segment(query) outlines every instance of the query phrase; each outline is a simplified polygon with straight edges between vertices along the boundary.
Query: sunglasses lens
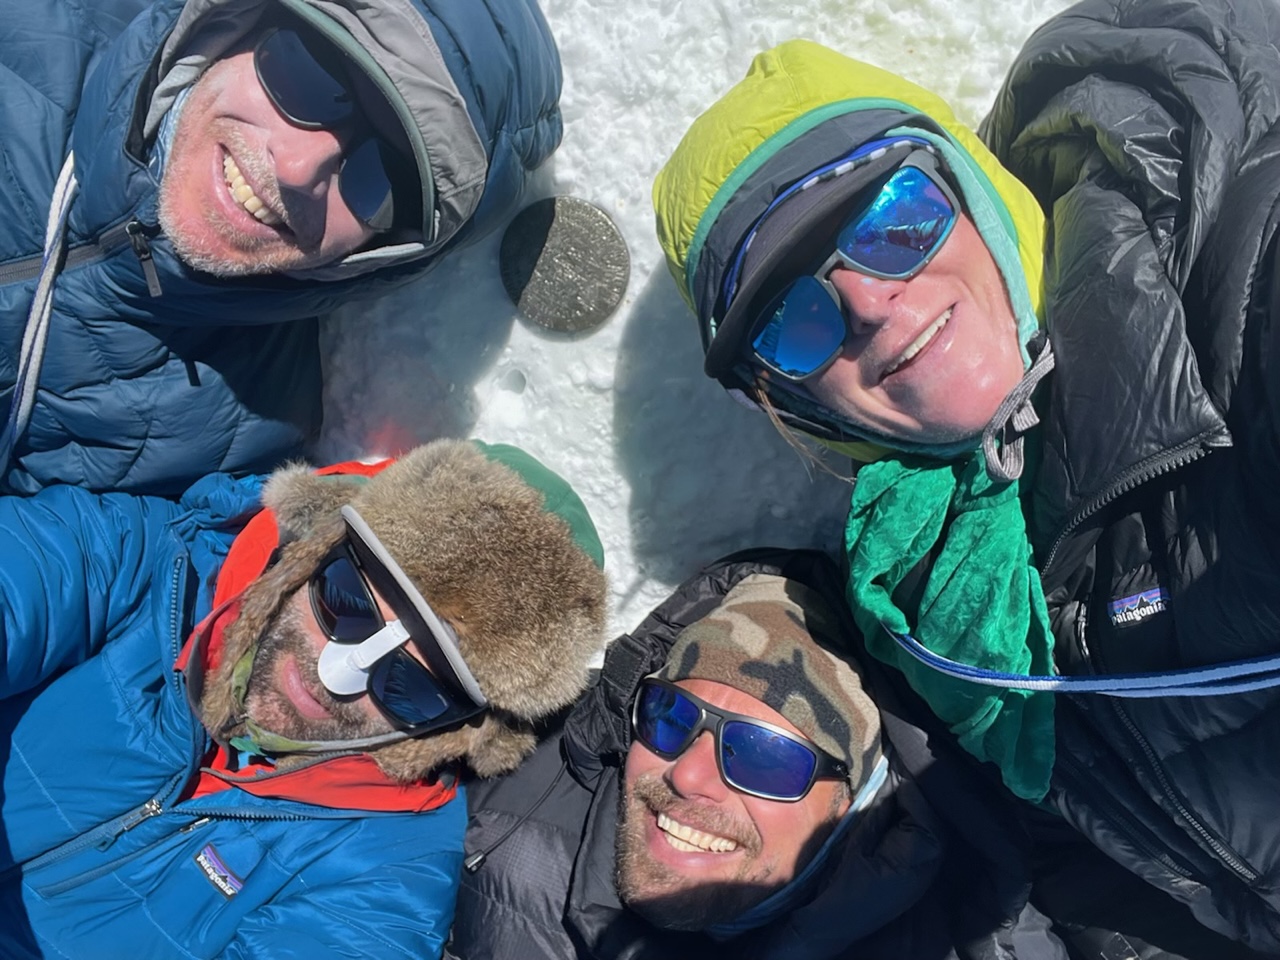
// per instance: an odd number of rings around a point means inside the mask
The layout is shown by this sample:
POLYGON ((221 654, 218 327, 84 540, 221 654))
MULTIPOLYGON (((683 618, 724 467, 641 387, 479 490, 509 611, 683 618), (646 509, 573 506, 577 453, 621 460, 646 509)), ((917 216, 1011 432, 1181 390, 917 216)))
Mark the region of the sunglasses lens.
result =
POLYGON ((935 181, 916 166, 899 167, 879 190, 870 206, 856 214, 841 230, 837 238, 838 249, 855 264, 889 277, 905 277, 916 271, 948 235, 955 219, 955 209, 935 181))
POLYGON ((721 760, 724 776, 731 785, 747 791, 785 800, 797 799, 805 793, 813 778, 817 763, 816 755, 806 746, 757 725, 739 721, 725 721, 721 733, 721 760))
POLYGON ((374 230, 385 230, 391 228, 394 216, 392 186, 381 142, 375 139, 366 139, 345 157, 339 180, 339 187, 344 202, 356 217, 374 230))
POLYGON ((375 665, 370 677, 370 693, 384 711, 408 726, 416 726, 436 720, 448 711, 453 703, 426 667, 401 647, 385 656, 375 665))
POLYGON ((383 620, 358 570, 348 557, 341 555, 331 560, 312 577, 310 584, 313 609, 321 626, 330 637, 339 643, 360 643, 367 639, 383 626, 383 620))
POLYGON ((657 753, 671 757, 681 753, 686 747, 699 720, 701 712, 699 707, 673 689, 646 682, 641 689, 635 717, 635 733, 644 744, 657 753))
POLYGON ((819 281, 811 276, 803 276, 793 281, 766 313, 767 321, 752 342, 753 351, 766 365, 789 377, 800 378, 810 375, 825 365, 842 347, 847 329, 842 311, 819 281))
POLYGON ((255 64, 260 82, 278 109, 293 122, 307 126, 329 127, 349 117, 353 110, 353 99, 351 93, 339 78, 342 69, 335 64, 336 51, 326 51, 316 42, 308 42, 299 33, 287 28, 279 28, 267 36, 255 50, 255 64))

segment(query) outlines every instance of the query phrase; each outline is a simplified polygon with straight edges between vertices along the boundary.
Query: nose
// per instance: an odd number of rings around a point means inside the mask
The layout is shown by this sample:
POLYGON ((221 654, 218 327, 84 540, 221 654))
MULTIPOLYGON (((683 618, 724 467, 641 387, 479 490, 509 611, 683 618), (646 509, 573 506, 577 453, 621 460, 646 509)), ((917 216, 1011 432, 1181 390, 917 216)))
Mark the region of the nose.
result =
POLYGON ((874 277, 839 265, 827 277, 839 296, 853 334, 870 333, 889 320, 896 298, 905 290, 907 280, 891 280, 874 277))
POLYGON ((335 132, 325 129, 312 130, 300 128, 286 123, 274 132, 269 145, 275 176, 281 190, 317 199, 325 196, 332 178, 339 168, 343 152, 343 143, 335 132))
POLYGON ((715 741, 710 731, 703 731, 684 752, 672 762, 666 773, 667 781, 675 792, 685 798, 698 797, 718 799, 723 797, 727 788, 720 776, 715 755, 715 741))

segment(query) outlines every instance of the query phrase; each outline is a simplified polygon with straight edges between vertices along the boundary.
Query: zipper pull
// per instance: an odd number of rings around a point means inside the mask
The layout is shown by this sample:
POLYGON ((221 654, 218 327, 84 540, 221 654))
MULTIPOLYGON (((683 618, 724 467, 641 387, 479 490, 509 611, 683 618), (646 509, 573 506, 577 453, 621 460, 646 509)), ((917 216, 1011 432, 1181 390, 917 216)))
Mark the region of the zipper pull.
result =
POLYGON ((162 805, 159 800, 153 798, 128 815, 117 824, 115 831, 103 839, 97 846, 98 850, 105 851, 123 834, 133 829, 146 820, 163 812, 162 805))
POLYGON ((148 237, 158 234, 158 228, 149 228, 140 221, 134 220, 126 224, 125 231, 129 238, 131 246, 141 265, 145 276, 149 295, 158 298, 162 293, 158 274, 149 245, 148 237))
POLYGON ((201 817, 179 829, 179 833, 186 834, 191 832, 211 821, 211 817, 201 817))

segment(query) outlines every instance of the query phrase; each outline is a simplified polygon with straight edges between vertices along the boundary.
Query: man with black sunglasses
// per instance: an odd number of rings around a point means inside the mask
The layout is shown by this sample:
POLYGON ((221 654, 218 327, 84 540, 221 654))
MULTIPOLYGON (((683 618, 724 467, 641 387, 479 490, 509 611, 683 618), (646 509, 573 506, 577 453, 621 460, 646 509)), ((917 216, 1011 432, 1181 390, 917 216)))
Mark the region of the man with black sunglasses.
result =
POLYGON ((266 471, 316 437, 322 415, 316 316, 416 278, 448 252, 492 229, 512 213, 528 179, 561 139, 559 54, 535 0, 385 0, 107 0, 87 12, 71 3, 22 4, 5 0, 0 15, 24 26, 0 43, 7 80, 0 88, 6 181, 0 213, 0 491, 29 494, 50 482, 173 496, 208 471, 266 471))
POLYGON ((1045 919, 1027 901, 1028 866, 1019 850, 1020 837, 1007 826, 1007 801, 909 718, 931 719, 922 704, 885 692, 855 657, 856 630, 844 610, 838 573, 828 558, 812 551, 755 550, 719 560, 685 583, 635 630, 612 642, 600 676, 557 731, 518 771, 470 790, 466 864, 448 956, 462 960, 801 958, 1065 960, 1067 955, 1045 919))
POLYGON ((605 587, 602 547, 583 504, 564 480, 516 447, 450 440, 420 447, 394 462, 346 463, 317 472, 295 465, 266 478, 204 477, 178 502, 62 486, 26 498, 0 497, 0 639, 0 957, 116 958, 437 957, 449 927, 463 852, 463 777, 509 772, 534 748, 536 725, 577 698, 603 642, 605 587))

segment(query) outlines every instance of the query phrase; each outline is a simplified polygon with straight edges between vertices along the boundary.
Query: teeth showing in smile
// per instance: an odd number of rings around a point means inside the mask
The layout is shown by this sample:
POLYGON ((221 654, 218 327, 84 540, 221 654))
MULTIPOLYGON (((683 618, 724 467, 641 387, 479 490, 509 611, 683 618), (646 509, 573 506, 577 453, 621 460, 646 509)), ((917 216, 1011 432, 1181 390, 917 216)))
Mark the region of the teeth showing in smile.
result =
POLYGON ((891 374, 914 358, 942 329, 952 316, 952 308, 948 308, 937 317, 902 353, 895 362, 886 369, 883 376, 891 374))
POLYGON ((663 813, 657 813, 657 824, 667 842, 675 849, 682 852, 702 852, 725 853, 735 851, 738 845, 735 841, 700 831, 672 819, 663 813))
POLYGON ((277 226, 283 222, 281 218, 264 204, 245 180, 234 160, 228 154, 224 156, 224 174, 228 189, 233 199, 257 220, 269 226, 277 226))

